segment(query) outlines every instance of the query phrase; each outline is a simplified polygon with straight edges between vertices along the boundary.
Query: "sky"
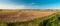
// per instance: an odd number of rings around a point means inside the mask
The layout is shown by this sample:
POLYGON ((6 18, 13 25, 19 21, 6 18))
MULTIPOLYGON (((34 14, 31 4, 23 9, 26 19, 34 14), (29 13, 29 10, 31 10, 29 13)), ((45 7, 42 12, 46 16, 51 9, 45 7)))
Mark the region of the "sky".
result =
POLYGON ((0 9, 60 9, 60 0, 0 0, 0 9))

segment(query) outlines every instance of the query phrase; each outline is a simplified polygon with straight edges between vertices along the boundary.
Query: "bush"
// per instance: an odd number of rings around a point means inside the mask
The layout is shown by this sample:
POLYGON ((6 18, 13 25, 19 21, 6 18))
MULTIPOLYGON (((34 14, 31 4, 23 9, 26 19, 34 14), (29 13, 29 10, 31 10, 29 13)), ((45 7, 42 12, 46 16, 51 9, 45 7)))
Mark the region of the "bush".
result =
POLYGON ((43 23, 39 25, 44 26, 60 26, 60 14, 56 14, 55 16, 51 16, 53 17, 48 20, 41 22, 43 23))

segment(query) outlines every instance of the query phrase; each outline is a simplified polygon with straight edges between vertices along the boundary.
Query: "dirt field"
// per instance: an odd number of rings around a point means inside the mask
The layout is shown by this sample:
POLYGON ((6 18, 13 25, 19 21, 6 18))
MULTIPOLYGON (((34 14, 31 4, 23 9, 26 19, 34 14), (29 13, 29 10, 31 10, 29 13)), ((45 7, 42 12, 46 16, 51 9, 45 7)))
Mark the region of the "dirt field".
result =
POLYGON ((43 11, 31 10, 2 10, 4 11, 0 11, 0 21, 3 22, 21 22, 31 20, 36 18, 40 18, 44 16, 52 15, 52 14, 56 12, 50 11, 43 11))

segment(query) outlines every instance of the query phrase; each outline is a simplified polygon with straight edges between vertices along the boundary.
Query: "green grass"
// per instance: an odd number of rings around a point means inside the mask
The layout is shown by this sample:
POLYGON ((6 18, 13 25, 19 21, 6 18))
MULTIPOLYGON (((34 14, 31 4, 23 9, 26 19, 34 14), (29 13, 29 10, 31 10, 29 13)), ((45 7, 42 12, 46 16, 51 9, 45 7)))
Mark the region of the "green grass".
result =
POLYGON ((0 24, 0 26, 60 26, 60 14, 58 13, 54 14, 49 16, 47 16, 40 18, 36 19, 24 22, 17 22, 11 23, 7 23, 3 24, 5 23, 0 24))

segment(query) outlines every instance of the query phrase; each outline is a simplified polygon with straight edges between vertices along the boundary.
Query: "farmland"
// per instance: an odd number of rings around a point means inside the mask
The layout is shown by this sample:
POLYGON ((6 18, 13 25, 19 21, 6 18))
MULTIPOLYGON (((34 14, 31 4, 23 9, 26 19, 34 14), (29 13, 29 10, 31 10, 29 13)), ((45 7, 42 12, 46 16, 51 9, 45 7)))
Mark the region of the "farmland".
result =
POLYGON ((60 16, 59 11, 47 11, 47 10, 40 10, 38 11, 38 10, 3 10, 3 11, 0 11, 0 22, 2 23, 0 24, 1 26, 50 26, 51 25, 51 26, 57 26, 57 25, 60 26, 60 25, 58 25, 59 23, 58 23, 59 21, 58 21, 59 19, 57 19, 60 16), (57 20, 57 25, 55 25, 56 21, 55 21, 55 23, 54 23, 54 19, 57 20), (49 24, 51 24, 49 25, 49 24), (56 18, 56 19, 55 18, 56 18), (51 22, 50 21, 51 21, 51 22))

